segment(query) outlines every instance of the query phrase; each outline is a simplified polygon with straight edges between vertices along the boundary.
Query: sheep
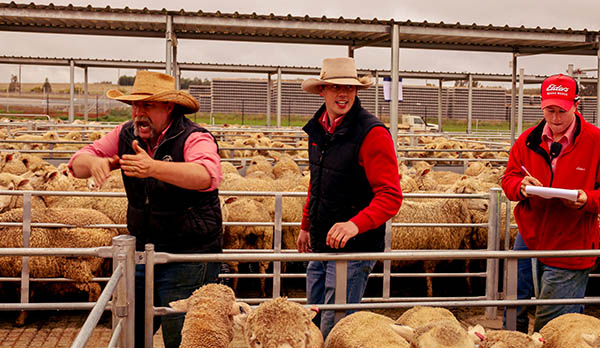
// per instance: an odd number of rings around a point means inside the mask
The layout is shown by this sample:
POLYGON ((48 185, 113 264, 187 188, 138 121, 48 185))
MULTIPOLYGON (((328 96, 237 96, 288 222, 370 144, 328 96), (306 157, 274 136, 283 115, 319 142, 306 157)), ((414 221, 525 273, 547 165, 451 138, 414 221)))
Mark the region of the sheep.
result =
MULTIPOLYGON (((464 227, 392 227, 392 250, 443 249, 459 249, 466 244, 465 240, 470 236, 472 229, 464 227)), ((404 201, 402 208, 391 220, 395 223, 470 223, 471 219, 467 204, 464 200, 458 199, 432 199, 434 200, 404 201)), ((426 272, 433 273, 440 260, 424 260, 423 265, 426 272)), ((433 296, 433 283, 431 277, 427 277, 427 296, 433 296)), ((415 263, 411 261, 395 261, 391 263, 396 270, 399 266, 415 263)))
POLYGON ((19 159, 20 155, 12 153, 3 153, 0 162, 0 172, 5 172, 17 175, 23 174, 23 173, 27 172, 27 168, 23 162, 19 159))
POLYGON ((332 329, 325 341, 325 348, 357 348, 366 347, 389 348, 410 348, 410 344, 394 330, 394 321, 389 317, 371 312, 365 311, 357 311, 341 319, 332 329))
MULTIPOLYGON (((272 249, 273 245, 273 228, 268 226, 226 226, 224 231, 223 246, 224 249, 272 249)), ((272 221, 271 217, 263 204, 252 199, 232 197, 225 200, 228 212, 227 222, 268 222, 272 221)), ((268 266, 268 262, 259 262, 258 266, 260 274, 265 274, 268 266)), ((239 266, 238 262, 228 262, 232 272, 239 273, 239 266)), ((262 297, 266 296, 265 287, 265 281, 263 277, 260 280, 260 290, 262 297)), ((233 281, 233 288, 237 289, 237 277, 233 281)))
MULTIPOLYGON (((34 190, 28 179, 21 176, 15 175, 8 173, 0 173, 0 190, 34 190)), ((24 198, 22 195, 4 195, 0 197, 0 213, 16 208, 23 208, 24 198)), ((33 209, 46 208, 46 205, 42 197, 35 195, 31 195, 31 208, 33 209)))
POLYGON ((530 336, 517 331, 501 330, 492 330, 486 331, 481 325, 477 325, 474 327, 469 328, 469 334, 478 345, 479 348, 541 348, 544 344, 545 341, 539 333, 536 333, 530 336))
MULTIPOLYGON (((92 224, 106 224, 111 222, 103 213, 92 210, 76 208, 66 209, 56 209, 47 208, 31 210, 31 223, 62 223, 77 226, 73 228, 32 228, 30 233, 29 246, 33 248, 87 248, 112 245, 112 238, 117 235, 116 229, 83 227, 92 224)), ((64 257, 45 256, 41 257, 30 257, 29 263, 30 277, 45 278, 63 277, 73 279, 74 283, 51 284, 51 286, 62 291, 82 291, 88 294, 88 301, 96 301, 100 294, 101 289, 99 284, 91 281, 95 274, 101 271, 105 259, 94 257, 64 257)), ((0 241, 0 248, 23 248, 22 227, 4 227, 0 241)), ((0 257, 0 276, 17 277, 21 272, 21 257, 0 257)), ((23 222, 23 209, 19 208, 0 214, 0 222, 23 222)), ((18 326, 24 324, 25 318, 25 311, 17 319, 18 326)))
POLYGON ((566 347, 579 348, 600 348, 600 319, 592 316, 576 313, 565 314, 553 319, 544 326, 540 331, 540 333, 546 342, 544 345, 545 348, 562 348, 566 347))
POLYGON ((297 303, 289 301, 285 297, 280 297, 262 303, 241 321, 243 335, 249 348, 272 347, 305 348, 323 348, 323 338, 321 333, 317 326, 312 322, 312 318, 317 314, 316 309, 309 309, 304 307, 297 303))
POLYGON ((246 176, 256 171, 260 171, 264 173, 269 177, 274 179, 275 177, 273 173, 273 168, 269 160, 268 160, 262 156, 253 156, 251 163, 248 167, 245 172, 246 176))
POLYGON ((435 348, 439 347, 456 348, 470 348, 474 347, 474 343, 467 333, 462 327, 454 315, 447 309, 440 307, 415 306, 403 313, 395 322, 396 326, 394 328, 399 334, 412 343, 411 347, 418 348, 435 348))
POLYGON ((230 162, 228 162, 222 161, 221 163, 220 161, 221 169, 223 175, 231 173, 236 174, 238 175, 236 176, 240 176, 238 169, 230 162))
POLYGON ((414 328, 407 326, 395 326, 394 329, 403 337, 411 343, 411 348, 475 348, 474 341, 460 325, 450 320, 439 320, 414 328))
POLYGON ((232 289, 222 284, 207 284, 194 291, 192 295, 186 299, 170 302, 169 304, 173 309, 186 312, 184 323, 181 334, 181 341, 180 348, 227 348, 233 339, 234 333, 234 316, 241 314, 243 308, 235 299, 235 295, 232 289))
POLYGON ((295 161, 288 155, 281 155, 273 167, 272 171, 276 179, 281 178, 284 174, 288 173, 299 174, 300 172, 299 168, 295 161))

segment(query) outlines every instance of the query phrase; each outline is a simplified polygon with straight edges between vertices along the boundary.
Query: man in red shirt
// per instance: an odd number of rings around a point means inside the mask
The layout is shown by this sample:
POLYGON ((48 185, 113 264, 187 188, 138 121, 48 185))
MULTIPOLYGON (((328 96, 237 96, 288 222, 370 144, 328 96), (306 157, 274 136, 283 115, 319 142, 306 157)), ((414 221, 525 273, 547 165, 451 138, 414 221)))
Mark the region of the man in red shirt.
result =
MULTIPOLYGON (((525 131, 519 138, 511 150, 507 167, 502 180, 502 188, 510 200, 519 202, 514 211, 519 230, 514 250, 573 250, 598 248, 600 232, 598 221, 600 204, 600 130, 586 121, 577 110, 579 102, 577 83, 573 78, 560 74, 549 77, 543 81, 541 107, 545 117, 539 124, 525 131), (542 186, 577 190, 578 194, 575 201, 555 198, 548 199, 528 194, 526 186, 542 186)), ((518 299, 528 299, 533 295, 540 299, 579 298, 584 297, 590 270, 596 261, 595 257, 558 258, 541 258, 532 264, 529 260, 519 260, 518 289, 518 299), (534 284, 538 285, 534 292, 534 284)), ((583 313, 583 305, 549 305, 537 306, 534 331, 539 331, 549 320, 566 313, 583 313)), ((520 308, 517 323, 518 330, 526 332, 528 324, 527 314, 520 308)))
MULTIPOLYGON (((359 79, 353 58, 325 58, 319 79, 309 78, 303 82, 302 87, 305 91, 322 96, 325 102, 303 129, 309 136, 309 161, 311 180, 300 233, 297 242, 298 252, 379 252, 384 251, 385 222, 395 215, 399 209, 402 201, 396 154, 391 135, 383 123, 361 107, 357 91, 371 86, 372 82, 370 77, 359 79)), ((310 304, 334 304, 335 292, 335 262, 311 261, 307 269, 307 299, 310 304)), ((360 303, 366 286, 368 277, 376 261, 352 261, 348 263, 347 303, 360 303)), ((320 320, 321 331, 325 339, 334 324, 334 312, 323 310, 320 320)))

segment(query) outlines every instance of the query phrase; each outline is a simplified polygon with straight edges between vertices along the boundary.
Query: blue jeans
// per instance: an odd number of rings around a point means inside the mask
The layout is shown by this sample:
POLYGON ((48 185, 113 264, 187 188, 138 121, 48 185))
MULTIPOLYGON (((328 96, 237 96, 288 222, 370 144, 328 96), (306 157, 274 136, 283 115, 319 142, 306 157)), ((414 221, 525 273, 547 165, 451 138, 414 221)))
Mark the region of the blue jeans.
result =
MULTIPOLYGON (((584 298, 590 271, 592 269, 576 270, 565 269, 549 266, 537 261, 537 275, 540 293, 538 298, 543 299, 578 298, 584 298)), ((536 309, 536 315, 534 325, 534 332, 538 332, 543 326, 551 320, 563 314, 570 313, 583 313, 584 309, 584 304, 569 304, 565 305, 539 305, 536 309)))
MULTIPOLYGON (((169 263, 155 265, 154 272, 154 307, 169 307, 169 303, 176 300, 188 298, 193 292, 204 284, 216 282, 220 269, 220 263, 169 263)), ((144 348, 145 281, 145 265, 136 265, 135 284, 135 348, 144 348)), ((165 348, 178 348, 181 340, 181 333, 185 316, 183 313, 175 315, 159 316, 154 317, 153 332, 154 334, 162 323, 163 340, 165 348)))
MULTIPOLYGON (((307 300, 308 304, 334 304, 335 300, 336 266, 336 261, 310 261, 307 268, 307 300)), ((366 287, 369 275, 377 261, 348 261, 347 290, 346 303, 360 303, 366 287)), ((316 326, 319 326, 325 340, 334 325, 334 311, 321 311, 315 319, 316 326)), ((353 313, 356 310, 347 310, 346 315, 353 313)))

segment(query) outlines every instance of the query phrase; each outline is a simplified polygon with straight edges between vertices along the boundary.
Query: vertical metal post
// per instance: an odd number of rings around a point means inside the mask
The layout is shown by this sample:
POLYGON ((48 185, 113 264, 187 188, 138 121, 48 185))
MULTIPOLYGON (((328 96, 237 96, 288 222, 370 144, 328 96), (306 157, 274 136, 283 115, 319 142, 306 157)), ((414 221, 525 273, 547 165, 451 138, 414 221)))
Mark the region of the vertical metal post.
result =
MULTIPOLYGON (((383 260, 383 276, 382 289, 383 287, 382 296, 385 299, 389 299, 391 295, 390 293, 391 281, 391 260, 383 260)), ((385 231, 384 252, 391 252, 392 227, 391 225, 392 221, 391 219, 386 222, 385 231)))
POLYGON ((213 125, 215 124, 214 115, 214 80, 211 79, 210 84, 210 124, 213 125))
POLYGON ((398 142, 398 119, 399 83, 399 26, 393 23, 392 28, 391 76, 391 91, 390 114, 390 129, 394 145, 394 149, 397 150, 398 142))
MULTIPOLYGON (((275 196, 274 224, 274 245, 273 245, 275 253, 281 253, 282 235, 282 208, 283 204, 282 199, 283 198, 281 193, 277 193, 275 196)), ((281 284, 281 261, 275 261, 273 264, 273 298, 276 298, 280 296, 281 284)))
MULTIPOLYGON (((126 288, 126 320, 125 318, 121 339, 121 347, 134 347, 135 339, 135 245, 136 237, 128 235, 121 235, 113 238, 113 271, 118 265, 117 261, 119 254, 126 254, 125 266, 123 276, 120 282, 125 282, 126 288)), ((117 316, 113 312, 113 330, 117 322, 117 316)))
POLYGON ((354 58, 354 47, 352 46, 348 46, 348 57, 353 58, 354 58))
POLYGON ((167 75, 172 75, 172 16, 168 15, 166 17, 166 31, 165 35, 166 41, 166 65, 165 70, 167 75))
POLYGON ((517 52, 513 52, 512 59, 512 76, 511 99, 511 107, 510 122, 511 142, 511 146, 515 143, 515 127, 516 105, 516 84, 517 62, 517 52))
POLYGON ((84 121, 87 122, 88 120, 88 103, 89 103, 88 99, 89 95, 88 86, 88 66, 84 67, 84 121))
POLYGON ((381 119, 382 115, 380 115, 379 108, 379 88, 378 84, 379 78, 379 72, 377 71, 375 71, 375 80, 374 84, 375 88, 375 111, 374 115, 380 119, 381 119))
MULTIPOLYGON (((24 193, 23 196, 23 232, 22 230, 23 246, 25 248, 30 248, 31 223, 32 216, 31 211, 31 203, 32 197, 31 193, 24 193)), ((22 259, 21 282, 20 303, 29 303, 30 277, 29 260, 30 260, 28 256, 23 256, 22 259)))
POLYGON ((172 56, 173 74, 175 78, 176 89, 180 89, 181 88, 180 79, 180 73, 178 64, 177 59, 177 51, 178 41, 176 36, 175 33, 172 33, 172 42, 171 40, 173 47, 172 52, 172 56))
POLYGON ((473 80, 471 73, 468 76, 468 98, 467 129, 467 134, 471 134, 472 132, 472 106, 473 100, 472 96, 473 80))
POLYGON ((272 84, 271 73, 267 73, 267 83, 266 110, 266 123, 267 127, 271 127, 271 108, 272 100, 271 96, 272 84))
POLYGON ((73 60, 69 60, 70 68, 70 97, 69 108, 68 119, 71 124, 74 120, 74 62, 73 60))
POLYGON ((277 69, 277 128, 281 127, 281 118, 282 98, 282 85, 281 87, 282 82, 281 69, 279 66, 277 69))
POLYGON ((438 83, 438 129, 441 134, 442 130, 442 111, 443 113, 442 106, 442 100, 443 86, 442 84, 443 80, 439 78, 438 83))
MULTIPOLYGON (((506 272, 507 276, 505 299, 508 300, 517 300, 517 283, 518 263, 518 259, 511 258, 513 259, 507 259, 506 266, 506 272)), ((506 329, 511 330, 516 330, 517 306, 507 306, 506 309, 506 329)))
POLYGON ((596 126, 600 128, 600 36, 596 36, 597 56, 597 87, 596 106, 596 126))
POLYGON ((516 136, 518 137, 522 132, 523 128, 523 101, 524 79, 524 68, 520 68, 519 71, 519 85, 518 106, 517 128, 517 132, 516 136))
POLYGON ((144 348, 153 348, 153 332, 154 310, 154 267, 155 253, 153 244, 146 244, 145 247, 145 306, 144 331, 144 348))
MULTIPOLYGON (((501 210, 500 197, 501 199, 502 190, 498 188, 492 188, 490 191, 490 195, 488 223, 488 243, 487 250, 499 250, 500 217, 501 210)), ((487 259, 486 268, 486 300, 494 300, 498 298, 498 278, 499 264, 498 259, 487 259)), ((495 319, 497 316, 497 307, 486 307, 485 312, 485 319, 495 319)))
MULTIPOLYGON (((335 304, 346 304, 347 291, 347 287, 348 261, 336 261, 336 276, 335 299, 335 304)), ((345 316, 345 310, 336 310, 334 317, 334 323, 336 323, 345 316)))
POLYGON ((567 70, 567 74, 572 77, 573 77, 574 73, 573 75, 574 65, 572 64, 568 64, 567 70))

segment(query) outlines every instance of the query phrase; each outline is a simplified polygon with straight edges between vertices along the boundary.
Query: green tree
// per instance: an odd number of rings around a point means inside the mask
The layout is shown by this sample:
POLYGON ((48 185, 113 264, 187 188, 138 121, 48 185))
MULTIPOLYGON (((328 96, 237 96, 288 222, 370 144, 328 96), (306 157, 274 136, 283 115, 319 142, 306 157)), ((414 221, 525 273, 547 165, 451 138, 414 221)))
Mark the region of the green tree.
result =
POLYGON ((122 75, 124 76, 120 76, 118 80, 118 85, 123 86, 132 86, 134 82, 135 78, 134 76, 130 76, 122 75))

